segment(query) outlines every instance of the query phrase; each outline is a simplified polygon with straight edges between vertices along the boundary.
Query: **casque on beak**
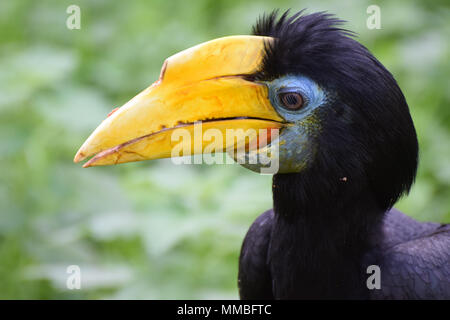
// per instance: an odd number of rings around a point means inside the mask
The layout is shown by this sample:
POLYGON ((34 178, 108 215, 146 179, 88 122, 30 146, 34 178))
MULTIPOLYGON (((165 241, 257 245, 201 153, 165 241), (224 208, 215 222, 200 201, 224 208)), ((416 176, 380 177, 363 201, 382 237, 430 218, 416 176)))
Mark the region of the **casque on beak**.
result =
MULTIPOLYGON (((246 80, 245 75, 251 74, 257 70, 263 58, 264 43, 272 38, 255 36, 232 36, 216 39, 193 47, 170 57, 164 62, 159 79, 153 84, 106 118, 87 139, 76 154, 73 162, 79 162, 89 157, 93 156, 83 167, 113 164, 144 160, 170 157, 172 148, 179 142, 171 139, 174 130, 181 128, 193 132, 195 122, 202 121, 203 130, 213 128, 221 131, 224 137, 226 129, 258 129, 281 128, 283 120, 276 112, 269 101, 267 87, 263 84, 246 80)), ((227 148, 226 142, 215 145, 215 152, 221 152, 227 148)), ((202 148, 192 148, 190 154, 201 153, 208 142, 202 142, 202 148)))

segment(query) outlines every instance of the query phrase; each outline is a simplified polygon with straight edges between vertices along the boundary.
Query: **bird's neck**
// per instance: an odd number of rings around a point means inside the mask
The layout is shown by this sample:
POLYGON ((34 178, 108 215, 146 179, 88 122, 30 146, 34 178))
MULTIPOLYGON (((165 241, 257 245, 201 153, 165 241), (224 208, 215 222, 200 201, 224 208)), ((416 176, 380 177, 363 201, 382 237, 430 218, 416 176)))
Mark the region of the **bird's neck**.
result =
POLYGON ((330 177, 322 181, 315 175, 300 174, 279 174, 274 176, 273 189, 275 220, 270 249, 270 265, 272 273, 278 275, 274 282, 275 295, 284 298, 360 298, 368 294, 366 283, 367 276, 363 261, 365 253, 370 251, 380 231, 383 211, 378 209, 375 201, 369 192, 365 192, 364 187, 353 182, 350 177, 330 177), (277 286, 281 291, 277 293, 277 286))

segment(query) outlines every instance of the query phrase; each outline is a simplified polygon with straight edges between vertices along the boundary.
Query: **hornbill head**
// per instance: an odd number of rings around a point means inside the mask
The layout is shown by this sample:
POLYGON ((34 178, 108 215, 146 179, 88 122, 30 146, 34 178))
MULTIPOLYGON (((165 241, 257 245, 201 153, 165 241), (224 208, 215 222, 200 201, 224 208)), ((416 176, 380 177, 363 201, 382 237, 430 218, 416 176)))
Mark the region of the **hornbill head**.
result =
MULTIPOLYGON (((74 160, 78 162, 93 156, 84 166, 108 165, 133 161, 170 157, 175 143, 172 138, 173 131, 182 128, 194 134, 195 123, 202 121, 203 130, 214 129, 226 136, 226 129, 256 129, 257 134, 249 138, 266 141, 252 149, 246 147, 244 156, 277 145, 280 174, 304 175, 331 190, 344 182, 355 190, 364 188, 374 193, 381 208, 390 208, 402 193, 408 191, 415 177, 418 150, 417 139, 406 101, 394 78, 366 48, 353 39, 352 33, 339 27, 343 22, 326 13, 304 14, 300 12, 290 17, 285 12, 279 19, 274 12, 259 19, 251 36, 232 36, 209 41, 176 54, 165 61, 158 80, 104 120, 80 148, 74 160), (275 139, 270 133, 262 134, 260 129, 279 129, 279 135, 275 139)), ((228 150, 230 142, 216 141, 213 148, 205 149, 212 142, 204 140, 184 155, 206 152, 228 150)), ((239 135, 231 147, 235 148, 246 139, 239 135)), ((242 164, 252 170, 257 170, 264 164, 242 164)))

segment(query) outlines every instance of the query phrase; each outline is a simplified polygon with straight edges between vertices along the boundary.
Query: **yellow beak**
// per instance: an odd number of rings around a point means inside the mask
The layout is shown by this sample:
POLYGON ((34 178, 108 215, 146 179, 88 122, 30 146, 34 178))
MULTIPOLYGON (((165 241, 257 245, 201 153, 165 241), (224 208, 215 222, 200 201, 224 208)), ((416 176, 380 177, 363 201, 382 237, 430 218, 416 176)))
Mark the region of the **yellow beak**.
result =
MULTIPOLYGON (((73 161, 78 162, 94 155, 83 167, 122 163, 127 162, 170 157, 174 146, 180 142, 173 139, 174 131, 180 129, 186 130, 194 137, 195 124, 202 120, 202 130, 215 129, 220 131, 225 138, 227 129, 233 129, 243 136, 236 136, 235 145, 241 139, 245 139, 246 129, 254 129, 257 133, 260 129, 281 128, 283 120, 272 107, 268 97, 268 91, 265 85, 246 80, 244 75, 249 75, 257 70, 262 61, 265 42, 272 38, 253 36, 231 36, 210 41, 183 51, 167 59, 162 68, 159 80, 139 94, 104 120, 82 145, 73 161)), ((209 147, 209 151, 221 152, 230 147, 229 142, 220 141, 215 144, 213 148, 209 147)), ((202 141, 200 147, 188 148, 192 150, 181 155, 188 155, 204 152, 206 147, 210 142, 202 141)), ((190 143, 194 145, 193 137, 190 143)))

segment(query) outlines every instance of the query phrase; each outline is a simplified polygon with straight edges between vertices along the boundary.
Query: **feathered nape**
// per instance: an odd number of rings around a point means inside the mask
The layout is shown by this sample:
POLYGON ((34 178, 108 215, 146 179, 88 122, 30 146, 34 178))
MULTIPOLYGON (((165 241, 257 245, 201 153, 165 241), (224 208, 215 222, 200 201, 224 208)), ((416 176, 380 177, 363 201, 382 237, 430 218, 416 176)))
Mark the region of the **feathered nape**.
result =
POLYGON ((269 36, 275 38, 274 42, 266 43, 266 52, 262 67, 259 71, 259 76, 264 79, 273 79, 285 74, 295 71, 301 71, 306 74, 310 73, 308 70, 316 72, 322 68, 325 57, 331 63, 337 58, 343 58, 335 53, 346 49, 350 49, 356 43, 352 38, 355 34, 348 30, 339 27, 346 22, 328 13, 321 12, 305 15, 303 10, 289 17, 289 10, 285 12, 278 18, 278 10, 276 10, 267 15, 265 14, 258 19, 252 30, 254 35, 265 36, 269 36))

